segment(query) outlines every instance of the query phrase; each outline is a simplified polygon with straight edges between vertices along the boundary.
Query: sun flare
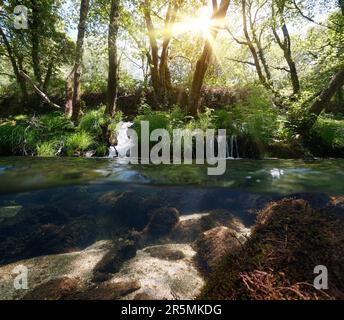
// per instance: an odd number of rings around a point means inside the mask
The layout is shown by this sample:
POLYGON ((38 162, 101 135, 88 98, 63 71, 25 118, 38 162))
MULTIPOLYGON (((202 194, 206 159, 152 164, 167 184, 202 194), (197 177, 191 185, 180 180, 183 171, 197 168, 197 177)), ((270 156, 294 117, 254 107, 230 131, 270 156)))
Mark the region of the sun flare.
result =
POLYGON ((210 41, 211 35, 211 30, 213 22, 211 18, 212 18, 212 12, 209 7, 205 6, 205 7, 200 8, 194 16, 187 16, 181 17, 180 22, 174 24, 172 28, 173 35, 178 35, 187 33, 191 33, 197 35, 201 35, 205 39, 210 41))

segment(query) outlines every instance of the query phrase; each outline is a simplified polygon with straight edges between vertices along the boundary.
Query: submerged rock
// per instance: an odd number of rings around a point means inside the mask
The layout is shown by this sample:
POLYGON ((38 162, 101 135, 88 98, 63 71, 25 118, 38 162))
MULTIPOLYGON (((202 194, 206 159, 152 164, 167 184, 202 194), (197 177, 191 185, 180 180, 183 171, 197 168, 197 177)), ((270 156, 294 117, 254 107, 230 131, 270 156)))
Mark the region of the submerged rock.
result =
POLYGON ((196 259, 201 269, 204 273, 208 275, 214 272, 221 262, 224 257, 229 253, 242 244, 245 241, 243 237, 240 242, 237 232, 226 227, 218 227, 205 232, 202 234, 200 238, 195 242, 195 246, 197 253, 196 259))
POLYGON ((76 294, 77 291, 81 289, 80 286, 80 279, 65 277, 53 279, 38 286, 33 290, 24 296, 22 300, 65 300, 76 294))
POLYGON ((169 248, 167 248, 162 246, 158 247, 152 247, 145 249, 145 252, 148 252, 151 256, 152 257, 164 260, 172 261, 176 261, 181 260, 185 258, 185 254, 182 251, 178 250, 172 250, 169 248))
POLYGON ((93 281, 97 283, 104 282, 112 278, 113 274, 117 273, 120 269, 125 261, 135 257, 137 248, 136 247, 136 243, 132 241, 128 240, 120 240, 115 242, 114 246, 103 258, 96 266, 93 272, 94 276, 93 277, 93 281))
POLYGON ((4 221, 6 219, 15 217, 20 211, 22 208, 22 206, 18 206, 14 205, 12 206, 0 207, 0 222, 4 221))
POLYGON ((178 210, 174 208, 161 208, 152 213, 152 215, 149 223, 145 230, 145 234, 149 237, 154 238, 164 236, 171 232, 176 225, 178 224, 179 220, 180 214, 178 210))

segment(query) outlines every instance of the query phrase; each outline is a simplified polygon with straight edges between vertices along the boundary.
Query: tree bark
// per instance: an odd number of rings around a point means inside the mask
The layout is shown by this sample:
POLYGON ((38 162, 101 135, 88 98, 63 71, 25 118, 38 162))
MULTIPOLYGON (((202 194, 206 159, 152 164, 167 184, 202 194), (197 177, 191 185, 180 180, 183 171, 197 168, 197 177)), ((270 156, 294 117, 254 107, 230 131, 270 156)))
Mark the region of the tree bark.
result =
MULTIPOLYGON (((198 115, 201 92, 205 76, 212 58, 213 50, 212 45, 208 39, 205 45, 201 56, 197 62, 190 94, 189 101, 189 111, 192 116, 197 117, 198 115)), ((219 21, 224 19, 226 15, 231 1, 229 0, 221 0, 220 6, 217 5, 217 1, 213 1, 213 5, 214 13, 212 17, 212 21, 219 21)), ((216 38, 219 30, 215 22, 215 26, 211 32, 211 36, 213 42, 216 38)))
POLYGON ((80 11, 80 15, 78 27, 77 45, 76 46, 75 60, 72 72, 71 73, 67 80, 67 87, 65 107, 65 112, 66 116, 72 117, 73 121, 77 121, 79 117, 81 109, 80 94, 80 83, 82 71, 82 61, 84 50, 84 41, 86 29, 86 25, 89 8, 89 0, 81 0, 80 11))
POLYGON ((109 25, 108 38, 108 52, 109 64, 108 77, 107 100, 107 104, 106 113, 111 116, 114 116, 116 109, 116 105, 118 90, 118 71, 117 44, 117 38, 119 26, 119 18, 120 0, 112 0, 111 5, 109 25))

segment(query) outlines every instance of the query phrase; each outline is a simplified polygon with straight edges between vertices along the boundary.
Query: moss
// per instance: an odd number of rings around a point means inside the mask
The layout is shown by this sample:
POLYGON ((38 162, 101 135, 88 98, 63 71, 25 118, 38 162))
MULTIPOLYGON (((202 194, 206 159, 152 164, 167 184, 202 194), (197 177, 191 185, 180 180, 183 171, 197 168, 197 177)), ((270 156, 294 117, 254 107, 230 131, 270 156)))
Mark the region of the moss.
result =
POLYGON ((258 222, 251 237, 244 246, 234 251, 228 255, 215 273, 210 278, 200 297, 204 299, 309 299, 343 298, 344 280, 343 268, 344 237, 342 233, 344 225, 343 220, 331 215, 325 210, 315 210, 304 200, 287 200, 270 204, 258 215, 258 222), (330 287, 326 293, 316 290, 312 285, 315 278, 314 268, 319 265, 326 265, 329 271, 330 287))

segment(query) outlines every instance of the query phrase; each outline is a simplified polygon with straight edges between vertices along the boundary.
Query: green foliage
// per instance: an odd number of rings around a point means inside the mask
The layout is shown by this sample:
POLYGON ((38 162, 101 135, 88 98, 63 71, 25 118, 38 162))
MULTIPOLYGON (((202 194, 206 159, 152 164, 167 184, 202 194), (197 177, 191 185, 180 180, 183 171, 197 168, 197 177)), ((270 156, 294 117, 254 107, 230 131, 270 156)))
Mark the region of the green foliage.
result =
POLYGON ((47 141, 49 142, 44 142, 37 145, 37 156, 40 157, 52 157, 56 156, 57 152, 56 143, 55 141, 47 141))
POLYGON ((108 148, 107 144, 103 143, 99 144, 96 150, 95 156, 100 157, 105 157, 108 153, 108 148))
POLYGON ((276 133, 278 130, 278 112, 271 104, 265 93, 261 89, 250 88, 249 90, 248 97, 232 107, 228 107, 227 110, 219 110, 214 113, 213 120, 214 126, 219 129, 227 129, 229 135, 234 135, 256 139, 266 144, 270 143, 272 139, 276 138, 276 133))
POLYGON ((79 127, 78 125, 78 130, 90 133, 93 137, 98 137, 102 135, 102 126, 106 125, 105 106, 100 106, 99 109, 90 111, 84 114, 80 120, 79 127))
POLYGON ((93 138, 89 133, 84 131, 80 131, 73 134, 68 137, 66 141, 67 155, 71 156, 75 155, 79 155, 83 152, 85 151, 95 143, 94 139, 93 138))
POLYGON ((332 116, 328 115, 322 115, 318 120, 312 130, 312 134, 316 137, 320 139, 327 146, 331 148, 344 148, 344 118, 336 118, 332 116))

